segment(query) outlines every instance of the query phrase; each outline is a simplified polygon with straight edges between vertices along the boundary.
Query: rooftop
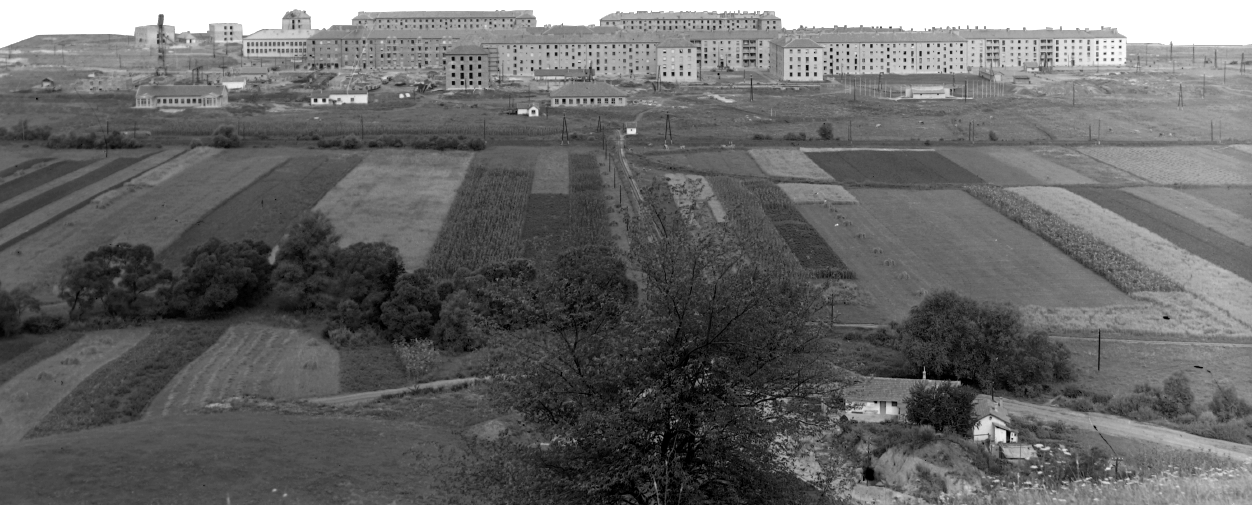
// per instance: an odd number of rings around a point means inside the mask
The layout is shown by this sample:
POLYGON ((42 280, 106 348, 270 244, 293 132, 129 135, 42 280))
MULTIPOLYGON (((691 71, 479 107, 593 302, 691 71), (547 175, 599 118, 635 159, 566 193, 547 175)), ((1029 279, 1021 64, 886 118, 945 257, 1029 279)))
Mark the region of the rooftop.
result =
POLYGON ((305 39, 310 38, 320 30, 313 29, 262 29, 250 35, 247 35, 242 38, 249 41, 262 40, 295 39, 305 39))
POLYGON ((550 95, 553 98, 574 98, 597 97, 626 97, 628 94, 609 84, 598 82, 577 82, 567 84, 558 89, 551 92, 550 95))
POLYGON ((369 92, 362 90, 348 90, 336 88, 337 89, 330 89, 312 92, 310 95, 311 98, 328 98, 332 95, 367 95, 369 92))
MULTIPOLYGON (((910 389, 924 381, 920 379, 910 379, 871 377, 864 377, 844 388, 843 395, 846 401, 901 401, 908 398, 910 389)), ((950 383, 955 386, 960 386, 959 381, 924 380, 926 384, 938 386, 944 383, 950 383)))
POLYGON ((923 31, 921 32, 850 32, 828 33, 814 35, 811 39, 819 43, 916 43, 945 42, 963 42, 968 39, 951 32, 923 31))
POLYGON ((697 46, 685 38, 671 38, 662 41, 658 44, 658 48, 692 48, 697 46))
POLYGON ((515 10, 507 11, 501 10, 499 11, 404 11, 382 12, 366 12, 362 11, 352 20, 389 19, 409 19, 414 18, 437 19, 462 18, 534 18, 532 10, 515 10))
POLYGON ((137 88, 136 95, 148 95, 154 97, 200 97, 213 94, 226 95, 227 91, 225 87, 221 85, 142 85, 137 88))
POLYGON ((603 17, 601 21, 616 20, 648 20, 652 19, 661 20, 673 20, 677 19, 690 20, 713 19, 769 19, 778 20, 773 11, 759 11, 749 12, 745 11, 727 12, 703 11, 647 11, 623 12, 619 11, 603 17))
POLYGON ((788 42, 783 46, 786 48, 821 48, 821 46, 812 40, 807 38, 801 38, 803 39, 798 39, 788 42))
POLYGON ((445 54, 450 55, 490 55, 489 51, 480 46, 467 44, 465 45, 460 45, 452 48, 446 51, 445 54))
POLYGON ((310 19, 310 17, 306 11, 300 10, 293 10, 288 12, 284 15, 283 19, 310 19))
POLYGON ((1104 27, 1098 30, 1078 29, 1067 30, 1061 29, 1054 30, 1050 29, 1035 30, 993 29, 957 29, 956 33, 966 38, 981 39, 1063 39, 1072 38, 1076 39, 1091 38, 1125 38, 1125 36, 1118 33, 1116 28, 1104 27))

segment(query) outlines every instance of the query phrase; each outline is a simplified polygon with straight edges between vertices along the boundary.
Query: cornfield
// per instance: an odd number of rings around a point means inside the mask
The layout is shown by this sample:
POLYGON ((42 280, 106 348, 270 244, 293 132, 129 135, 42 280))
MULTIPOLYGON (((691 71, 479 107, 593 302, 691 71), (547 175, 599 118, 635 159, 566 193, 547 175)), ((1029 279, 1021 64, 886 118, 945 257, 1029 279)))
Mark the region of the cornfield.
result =
POLYGON ((435 271, 450 274, 461 268, 471 270, 515 256, 521 251, 521 238, 526 206, 534 176, 533 170, 494 163, 490 156, 481 153, 475 157, 450 209, 448 217, 431 251, 427 265, 435 271))
POLYGON ((571 154, 569 167, 570 173, 570 247, 589 245, 606 245, 609 241, 608 227, 609 223, 599 166, 595 155, 584 153, 571 154))
POLYGON ((744 184, 758 200, 765 213, 802 266, 826 277, 840 279, 854 279, 855 275, 797 210, 786 193, 771 182, 752 179, 744 184))
POLYGON ((762 263, 779 262, 785 271, 798 272, 802 270, 801 265, 767 215, 761 205, 745 187, 736 179, 718 176, 707 178, 719 199, 724 203, 731 225, 731 229, 747 254, 755 261, 762 263))

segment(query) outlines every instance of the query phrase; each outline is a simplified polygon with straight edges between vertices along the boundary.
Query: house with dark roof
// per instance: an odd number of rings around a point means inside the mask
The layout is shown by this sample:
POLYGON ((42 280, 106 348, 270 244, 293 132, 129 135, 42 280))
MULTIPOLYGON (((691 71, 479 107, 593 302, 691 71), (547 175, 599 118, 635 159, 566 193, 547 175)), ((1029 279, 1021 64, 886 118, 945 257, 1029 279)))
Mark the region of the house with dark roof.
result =
POLYGON ((225 107, 228 103, 228 91, 224 85, 148 85, 140 86, 136 89, 135 102, 135 108, 218 108, 225 107))
POLYGON ((1017 442, 1017 431, 1009 427, 1011 420, 1007 412, 1003 409, 998 401, 994 401, 986 395, 977 395, 975 402, 975 416, 978 420, 973 429, 972 438, 977 441, 999 444, 1017 442))
POLYGON ((613 86, 602 82, 573 82, 565 85, 558 89, 550 92, 552 107, 606 106, 625 106, 628 94, 613 86))
POLYGON ((487 89, 491 83, 491 78, 489 66, 489 51, 480 46, 474 45, 461 45, 444 52, 445 82, 445 89, 450 91, 461 90, 480 90, 487 89))
POLYGON ((865 422, 882 422, 894 419, 906 414, 905 400, 909 397, 910 390, 917 385, 937 386, 946 383, 956 386, 960 385, 959 381, 951 381, 871 377, 861 377, 850 384, 842 392, 847 408, 845 415, 850 419, 865 422))

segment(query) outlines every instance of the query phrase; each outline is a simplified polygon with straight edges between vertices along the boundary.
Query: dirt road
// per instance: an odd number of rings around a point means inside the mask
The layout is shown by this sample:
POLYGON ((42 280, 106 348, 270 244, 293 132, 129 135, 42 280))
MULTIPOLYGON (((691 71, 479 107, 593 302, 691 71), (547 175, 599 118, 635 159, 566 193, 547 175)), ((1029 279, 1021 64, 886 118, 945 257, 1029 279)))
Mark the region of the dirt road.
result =
POLYGON ((1062 408, 1027 403, 1009 399, 1000 399, 1002 406, 1013 416, 1024 416, 1029 415, 1043 421, 1060 421, 1081 429, 1089 429, 1093 424, 1102 434, 1142 440, 1176 448, 1208 452, 1246 461, 1252 461, 1252 446, 1205 438, 1158 426, 1136 422, 1124 418, 1098 413, 1084 413, 1062 408))
POLYGON ((384 396, 429 389, 444 389, 487 379, 479 377, 466 378, 452 379, 429 382, 407 387, 384 390, 344 394, 327 397, 306 399, 306 401, 319 404, 333 406, 351 406, 374 401, 384 396))

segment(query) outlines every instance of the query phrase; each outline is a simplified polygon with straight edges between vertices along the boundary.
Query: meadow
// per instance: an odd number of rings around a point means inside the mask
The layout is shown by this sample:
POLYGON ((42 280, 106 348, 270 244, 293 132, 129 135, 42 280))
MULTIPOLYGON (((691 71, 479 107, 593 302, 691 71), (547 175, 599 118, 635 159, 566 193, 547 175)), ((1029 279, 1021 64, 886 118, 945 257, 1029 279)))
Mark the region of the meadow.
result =
MULTIPOLYGON (((1028 154, 1013 158, 1020 161, 1029 166, 1034 163, 1046 163, 1101 184, 1120 185, 1136 185, 1150 183, 1146 179, 1094 158, 1075 149, 1061 146, 1033 146, 1024 149, 1028 154)), ((1054 168, 1048 168, 1049 173, 1064 174, 1054 168)))
POLYGON ((1106 146, 1100 147, 1089 146, 1077 148, 1079 152, 1155 183, 1162 184, 1223 185, 1252 185, 1252 168, 1234 158, 1197 146, 1175 147, 1124 147, 1106 146))
POLYGON ((768 176, 787 179, 799 179, 825 181, 833 180, 831 175, 824 171, 801 151, 794 149, 752 149, 748 152, 761 170, 768 176))
POLYGON ((1100 344, 1100 369, 1097 371, 1097 342, 1094 337, 1056 338, 1071 351, 1071 362, 1075 371, 1074 384, 1086 391, 1113 395, 1130 393, 1136 385, 1147 383, 1158 385, 1171 375, 1180 371, 1186 374, 1195 397, 1195 405, 1198 410, 1205 411, 1217 385, 1234 388, 1242 398, 1252 398, 1252 347, 1242 344, 1207 343, 1203 344, 1182 344, 1174 342, 1124 341, 1136 337, 1128 332, 1109 331, 1103 335, 1105 340, 1100 344), (1195 364, 1205 368, 1196 370, 1195 364))

